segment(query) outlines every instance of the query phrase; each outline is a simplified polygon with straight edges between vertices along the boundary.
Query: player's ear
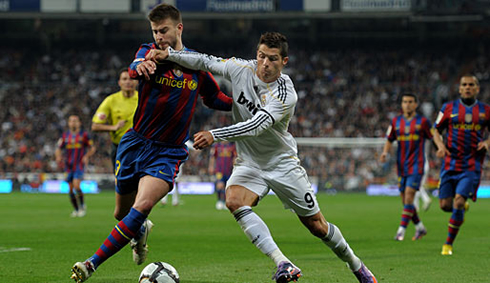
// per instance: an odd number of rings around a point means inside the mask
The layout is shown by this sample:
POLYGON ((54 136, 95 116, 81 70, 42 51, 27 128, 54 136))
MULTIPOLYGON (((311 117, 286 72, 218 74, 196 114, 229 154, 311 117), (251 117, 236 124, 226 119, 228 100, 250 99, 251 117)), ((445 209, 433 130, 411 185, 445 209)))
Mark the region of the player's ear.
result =
POLYGON ((286 57, 283 58, 283 65, 286 65, 288 63, 289 59, 290 58, 286 56, 286 57))

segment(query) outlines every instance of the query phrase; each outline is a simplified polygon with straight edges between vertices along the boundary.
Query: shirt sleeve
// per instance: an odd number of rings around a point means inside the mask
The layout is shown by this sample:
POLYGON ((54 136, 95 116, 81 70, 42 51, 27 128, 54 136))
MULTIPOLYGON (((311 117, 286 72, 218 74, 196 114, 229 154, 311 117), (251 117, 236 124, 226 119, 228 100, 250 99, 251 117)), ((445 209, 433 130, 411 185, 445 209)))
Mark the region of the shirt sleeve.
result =
POLYGON ((434 124, 434 128, 440 132, 447 128, 448 124, 448 116, 446 113, 447 104, 444 104, 440 111, 434 124))
POLYGON ((217 74, 224 76, 226 79, 231 80, 231 79, 239 69, 244 67, 248 61, 246 60, 235 58, 224 59, 224 58, 214 56, 193 51, 183 50, 185 51, 175 51, 170 47, 168 47, 169 55, 167 59, 189 69, 196 70, 200 70, 217 74))
POLYGON ((272 96, 268 103, 249 119, 229 126, 211 130, 212 135, 216 141, 221 141, 225 140, 230 141, 235 141, 250 137, 257 137, 276 123, 282 120, 287 115, 293 112, 291 108, 295 108, 296 96, 290 95, 284 95, 282 100, 281 97, 272 96))
POLYGON ((424 134, 427 139, 432 139, 433 137, 431 130, 431 125, 430 121, 426 118, 424 118, 422 126, 424 134))
POLYGON ((153 48, 154 48, 153 44, 142 44, 139 49, 135 54, 135 58, 128 68, 128 72, 129 74, 132 79, 136 79, 140 77, 137 72, 136 69, 137 65, 143 62, 145 59, 146 54, 153 48))
POLYGON ((388 141, 392 142, 396 140, 397 138, 396 134, 395 121, 396 117, 395 119, 393 119, 390 125, 387 130, 386 135, 388 141))
POLYGON ((199 93, 205 105, 210 108, 213 109, 225 111, 231 111, 233 102, 232 98, 223 93, 220 89, 217 83, 211 73, 202 71, 202 76, 202 81, 201 79, 202 86, 199 93))
POLYGON ((109 97, 108 97, 103 100, 103 101, 99 106, 94 115, 92 119, 93 124, 94 123, 103 124, 111 123, 112 122, 111 115, 111 105, 109 97))

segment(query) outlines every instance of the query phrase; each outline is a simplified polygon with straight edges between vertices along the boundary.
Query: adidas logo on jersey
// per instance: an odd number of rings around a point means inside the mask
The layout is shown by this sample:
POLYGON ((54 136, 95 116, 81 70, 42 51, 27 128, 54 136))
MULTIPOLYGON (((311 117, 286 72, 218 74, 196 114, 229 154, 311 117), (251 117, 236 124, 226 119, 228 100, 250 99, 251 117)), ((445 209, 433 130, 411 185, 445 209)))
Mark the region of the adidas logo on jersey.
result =
POLYGON ((259 104, 255 105, 244 96, 244 92, 242 91, 239 96, 237 100, 237 103, 243 105, 245 105, 252 114, 255 115, 258 110, 260 109, 260 105, 259 104))

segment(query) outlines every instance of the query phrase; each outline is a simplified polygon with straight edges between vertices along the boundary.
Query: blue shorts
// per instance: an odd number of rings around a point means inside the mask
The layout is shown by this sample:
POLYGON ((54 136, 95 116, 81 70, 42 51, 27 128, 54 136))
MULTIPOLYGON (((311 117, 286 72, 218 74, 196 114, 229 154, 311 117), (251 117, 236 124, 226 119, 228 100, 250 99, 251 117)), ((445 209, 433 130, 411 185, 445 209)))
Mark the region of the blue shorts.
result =
POLYGON ((476 201, 476 192, 479 186, 481 177, 481 172, 469 171, 462 172, 452 171, 441 171, 440 177, 439 188, 439 198, 442 199, 446 198, 453 197, 457 194, 459 194, 467 198, 471 198, 476 201))
POLYGON ((133 131, 129 131, 122 138, 117 150, 115 171, 116 183, 116 192, 120 194, 127 194, 138 190, 139 179, 148 174, 149 175, 163 180, 170 184, 170 190, 172 190, 175 179, 179 171, 179 167, 188 159, 188 151, 185 145, 173 147, 165 144, 147 139, 133 131))
POLYGON ((67 173, 67 175, 66 182, 70 183, 73 182, 73 179, 77 179, 81 180, 83 178, 84 172, 83 170, 75 170, 77 171, 72 171, 67 173))
POLYGON ((399 177, 399 190, 400 192, 404 192, 406 187, 410 187, 416 190, 417 191, 419 190, 423 176, 422 174, 411 174, 413 175, 399 177))

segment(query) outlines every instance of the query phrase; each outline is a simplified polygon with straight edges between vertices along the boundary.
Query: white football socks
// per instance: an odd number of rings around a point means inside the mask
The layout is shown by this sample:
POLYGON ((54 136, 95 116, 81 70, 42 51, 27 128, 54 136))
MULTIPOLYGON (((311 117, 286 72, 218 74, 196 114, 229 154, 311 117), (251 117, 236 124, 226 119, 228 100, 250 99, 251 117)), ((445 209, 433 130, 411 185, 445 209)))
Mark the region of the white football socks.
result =
POLYGON ((274 241, 267 226, 263 221, 257 214, 253 212, 250 206, 242 206, 232 213, 244 232, 252 243, 263 253, 268 256, 274 261, 277 266, 280 262, 285 261, 290 262, 288 258, 283 255, 274 241))
POLYGON ((352 271, 358 271, 361 267, 361 261, 354 253, 344 238, 342 234, 338 228, 334 225, 328 222, 328 234, 322 240, 327 246, 331 248, 334 253, 342 260, 347 263, 349 267, 352 271))

